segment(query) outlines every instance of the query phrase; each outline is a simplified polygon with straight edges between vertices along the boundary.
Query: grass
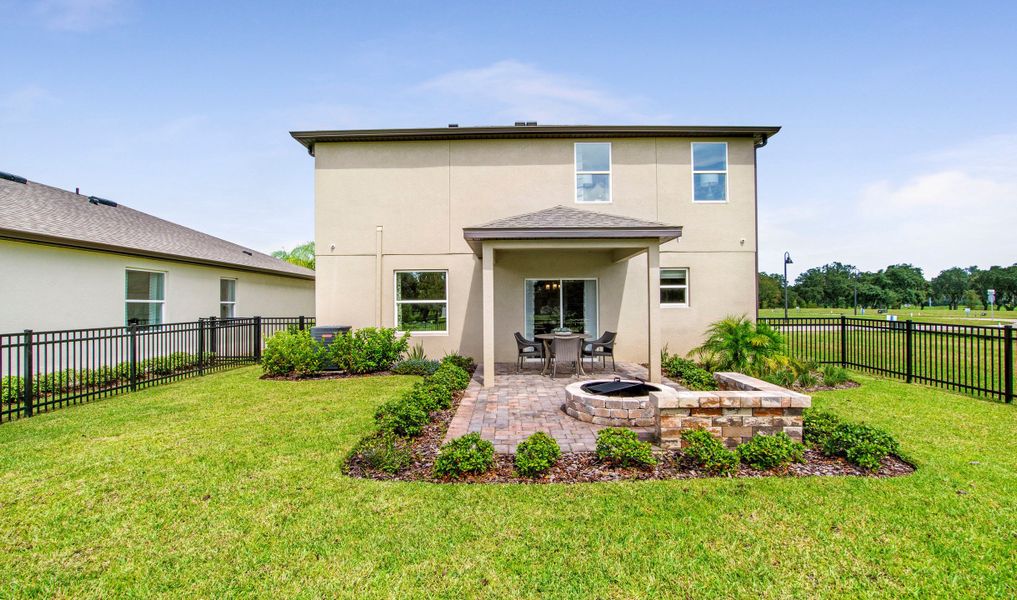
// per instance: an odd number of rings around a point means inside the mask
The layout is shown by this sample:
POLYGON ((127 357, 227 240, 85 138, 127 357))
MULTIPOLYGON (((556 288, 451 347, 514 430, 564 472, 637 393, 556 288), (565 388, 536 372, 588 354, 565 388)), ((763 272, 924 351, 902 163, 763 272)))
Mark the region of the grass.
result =
POLYGON ((816 394, 816 405, 890 429, 919 464, 918 473, 902 478, 721 479, 577 485, 444 485, 353 480, 339 473, 343 455, 369 427, 374 406, 412 385, 413 376, 300 382, 262 381, 253 367, 167 385, 0 426, 0 553, 5 559, 1 596, 107 597, 112 596, 424 597, 617 597, 1014 596, 1017 592, 1017 455, 1014 451, 1015 407, 858 375, 861 388, 816 394))
MULTIPOLYGON (((788 317, 838 317, 842 315, 853 317, 877 320, 886 320, 888 314, 895 315, 901 321, 910 319, 916 322, 985 326, 996 326, 1010 324, 1017 324, 1017 312, 996 309, 993 314, 989 310, 972 309, 970 314, 965 314, 964 309, 951 310, 943 307, 937 307, 890 309, 887 313, 879 314, 876 309, 865 309, 864 314, 854 315, 854 308, 799 308, 789 307, 788 317)), ((759 309, 759 316, 777 318, 785 316, 783 308, 759 309)))

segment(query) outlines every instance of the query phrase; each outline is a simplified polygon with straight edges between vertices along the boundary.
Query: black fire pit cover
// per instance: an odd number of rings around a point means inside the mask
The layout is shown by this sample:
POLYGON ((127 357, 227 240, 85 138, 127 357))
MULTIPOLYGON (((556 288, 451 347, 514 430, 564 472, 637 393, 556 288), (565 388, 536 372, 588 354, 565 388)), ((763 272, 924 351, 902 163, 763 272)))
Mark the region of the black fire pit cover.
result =
POLYGON ((583 387, 588 391, 595 394, 606 395, 618 394, 620 392, 634 388, 638 388, 646 385, 641 381, 622 381, 620 377, 617 377, 612 381, 591 383, 583 387))

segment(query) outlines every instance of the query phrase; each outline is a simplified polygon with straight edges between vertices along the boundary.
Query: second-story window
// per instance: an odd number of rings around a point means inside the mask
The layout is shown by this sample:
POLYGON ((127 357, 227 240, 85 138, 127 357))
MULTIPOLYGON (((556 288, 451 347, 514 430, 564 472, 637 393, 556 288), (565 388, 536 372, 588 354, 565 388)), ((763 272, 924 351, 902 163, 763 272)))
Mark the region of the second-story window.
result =
POLYGON ((693 200, 699 202, 725 202, 727 198, 727 173, 728 167, 727 142, 693 142, 692 147, 693 187, 693 200))
POLYGON ((575 143, 576 203, 606 203, 611 202, 611 143, 575 143))

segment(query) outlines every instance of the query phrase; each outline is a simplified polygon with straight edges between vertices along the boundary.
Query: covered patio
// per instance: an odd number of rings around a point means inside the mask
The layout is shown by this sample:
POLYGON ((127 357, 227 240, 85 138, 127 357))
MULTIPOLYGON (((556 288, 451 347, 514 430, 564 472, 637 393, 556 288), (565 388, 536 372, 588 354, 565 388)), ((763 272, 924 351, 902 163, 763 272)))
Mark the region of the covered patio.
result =
POLYGON ((647 362, 649 368, 642 371, 644 379, 660 383, 660 245, 681 237, 682 227, 563 206, 555 207, 463 229, 464 237, 482 262, 482 321, 483 325, 482 384, 489 390, 498 386, 502 377, 512 377, 495 361, 508 362, 513 331, 524 331, 525 336, 534 334, 534 284, 560 281, 563 294, 560 305, 552 308, 560 313, 560 326, 567 326, 564 288, 584 280, 593 283, 573 289, 583 289, 582 310, 590 313, 580 317, 584 330, 576 330, 594 338, 613 327, 622 343, 629 345, 630 361, 647 362))
MULTIPOLYGON (((520 442, 533 433, 542 431, 554 437, 564 452, 591 452, 596 449, 596 433, 605 427, 573 418, 564 412, 565 386, 576 381, 607 378, 616 374, 624 377, 646 379, 648 374, 645 367, 634 363, 618 362, 616 373, 608 367, 605 371, 598 364, 583 376, 566 376, 555 378, 541 375, 539 364, 531 362, 520 372, 514 363, 496 363, 496 382, 489 385, 483 367, 478 368, 448 429, 445 440, 475 432, 493 443, 497 453, 513 453, 520 442)), ((652 427, 632 427, 646 442, 652 439, 652 427)), ((665 378, 661 383, 679 390, 684 389, 665 378)))

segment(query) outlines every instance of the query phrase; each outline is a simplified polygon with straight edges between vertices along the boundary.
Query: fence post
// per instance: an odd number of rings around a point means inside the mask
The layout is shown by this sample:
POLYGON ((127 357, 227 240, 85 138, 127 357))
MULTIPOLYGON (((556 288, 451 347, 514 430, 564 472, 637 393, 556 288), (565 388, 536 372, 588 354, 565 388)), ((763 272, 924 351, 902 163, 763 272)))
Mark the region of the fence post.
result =
POLYGON ((33 363, 33 332, 30 328, 23 331, 25 337, 24 346, 24 354, 23 359, 25 375, 22 380, 24 388, 22 392, 24 413, 27 418, 33 416, 34 410, 34 401, 33 394, 34 390, 33 373, 34 368, 33 363))
POLYGON ((129 349, 130 385, 130 389, 132 392, 137 390, 137 368, 138 364, 137 355, 137 324, 132 322, 129 326, 129 349))
POLYGON ((912 383, 913 371, 913 321, 909 319, 910 320, 906 320, 906 343, 905 347, 906 355, 906 383, 912 383))
POLYGON ((262 351, 262 319, 259 315, 254 318, 254 334, 253 338, 254 348, 254 361, 260 363, 262 351))
POLYGON ((842 368, 846 368, 847 364, 846 357, 846 351, 847 347, 846 338, 846 317, 842 313, 840 316, 840 344, 841 366, 842 368))
POLYGON ((204 357, 205 337, 204 318, 198 318, 198 347, 197 351, 198 363, 198 369, 199 375, 204 375, 204 357))
POLYGON ((305 329, 305 318, 303 315, 299 316, 299 330, 302 331, 305 329))
POLYGON ((1012 403, 1014 396, 1013 384, 1014 380, 1013 328, 1010 324, 1004 327, 1004 357, 1005 365, 1004 369, 1005 379, 1005 386, 1004 384, 1005 395, 1004 399, 1006 403, 1012 403))
POLYGON ((210 343, 209 351, 214 360, 218 350, 218 325, 216 316, 212 316, 207 320, 209 321, 210 343))

